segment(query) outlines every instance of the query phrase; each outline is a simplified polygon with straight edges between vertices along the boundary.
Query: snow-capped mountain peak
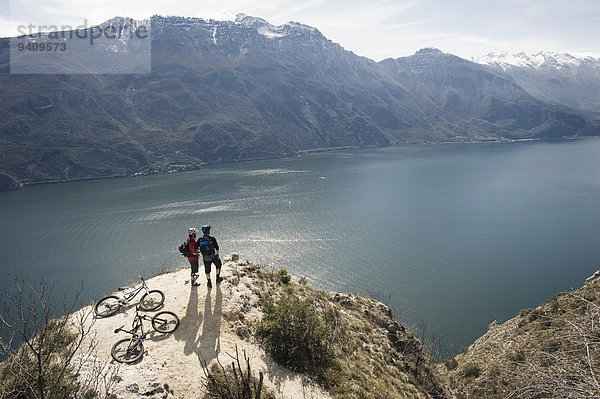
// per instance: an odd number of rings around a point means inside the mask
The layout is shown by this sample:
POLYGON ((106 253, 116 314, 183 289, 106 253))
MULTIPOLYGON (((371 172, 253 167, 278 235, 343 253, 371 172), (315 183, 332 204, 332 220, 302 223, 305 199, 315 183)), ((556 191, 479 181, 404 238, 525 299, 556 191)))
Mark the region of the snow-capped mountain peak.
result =
POLYGON ((281 25, 276 26, 269 23, 265 20, 261 18, 253 17, 243 13, 240 13, 236 15, 235 23, 249 28, 253 28, 257 30, 259 34, 271 39, 275 38, 279 38, 290 35, 292 32, 313 33, 318 33, 317 29, 313 27, 292 21, 281 25))
POLYGON ((545 52, 541 51, 534 54, 529 54, 524 52, 520 52, 515 54, 503 53, 489 53, 485 55, 477 57, 472 57, 471 61, 481 64, 489 65, 495 67, 500 68, 506 71, 516 67, 536 70, 543 69, 568 70, 580 67, 582 63, 591 62, 600 62, 600 58, 589 57, 577 57, 567 53, 545 52))
POLYGON ((515 82, 528 92, 539 99, 569 106, 575 108, 596 112, 600 111, 597 100, 600 94, 600 55, 559 53, 555 52, 539 52, 532 54, 521 52, 516 54, 502 53, 490 53, 480 57, 472 57, 471 61, 489 66, 497 71, 501 71, 513 78, 515 82))
POLYGON ((243 13, 239 13, 236 15, 235 22, 238 24, 247 27, 257 28, 266 25, 271 26, 267 21, 261 18, 249 16, 249 15, 243 13))

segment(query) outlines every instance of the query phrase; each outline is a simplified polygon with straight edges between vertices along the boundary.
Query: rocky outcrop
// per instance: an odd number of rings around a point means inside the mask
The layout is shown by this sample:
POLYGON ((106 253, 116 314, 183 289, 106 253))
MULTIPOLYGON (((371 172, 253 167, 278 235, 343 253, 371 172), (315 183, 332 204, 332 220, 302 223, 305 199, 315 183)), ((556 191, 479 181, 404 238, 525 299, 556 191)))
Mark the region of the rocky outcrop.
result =
MULTIPOLYGON (((183 269, 157 276, 146 281, 149 287, 162 290, 166 297, 163 309, 178 313, 181 322, 179 328, 170 335, 151 334, 144 342, 145 354, 138 364, 123 364, 118 367, 116 382, 109 389, 111 399, 168 398, 182 399, 203 395, 206 376, 202 364, 231 364, 231 355, 238 350, 249 357, 253 370, 263 372, 265 386, 279 397, 298 399, 309 397, 317 399, 342 398, 448 398, 430 359, 424 354, 422 345, 418 337, 393 318, 389 307, 375 300, 348 293, 316 291, 305 285, 293 282, 284 283, 279 274, 242 259, 235 255, 224 257, 222 275, 226 280, 209 290, 204 283, 199 287, 190 286, 189 269, 183 269), (332 309, 340 313, 344 324, 343 333, 344 350, 349 352, 339 361, 338 379, 329 393, 312 377, 291 371, 274 362, 262 346, 260 339, 255 333, 257 323, 262 319, 261 301, 270 297, 276 301, 288 295, 311 300, 317 310, 332 309)), ((92 331, 98 342, 96 358, 87 359, 90 365, 83 368, 82 378, 95 367, 113 364, 110 355, 110 347, 121 336, 114 333, 114 328, 131 323, 136 308, 124 309, 112 317, 94 320, 92 331)))
POLYGON ((590 284, 600 279, 600 270, 598 270, 592 275, 586 279, 585 284, 590 284))

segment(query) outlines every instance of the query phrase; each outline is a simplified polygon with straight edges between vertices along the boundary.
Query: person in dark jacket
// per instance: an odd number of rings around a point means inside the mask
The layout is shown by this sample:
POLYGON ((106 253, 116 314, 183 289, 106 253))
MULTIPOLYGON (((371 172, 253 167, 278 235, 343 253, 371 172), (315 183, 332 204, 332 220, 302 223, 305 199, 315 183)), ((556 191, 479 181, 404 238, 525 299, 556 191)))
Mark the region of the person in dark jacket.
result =
POLYGON ((201 284, 196 281, 199 276, 198 272, 199 266, 199 252, 196 237, 198 230, 192 227, 193 228, 188 228, 188 238, 187 242, 188 248, 192 256, 188 257, 189 262, 191 267, 191 286, 198 286, 201 284))
POLYGON ((199 239, 197 244, 200 252, 202 253, 203 260, 207 282, 207 287, 211 289, 212 285, 210 275, 211 271, 211 267, 214 262, 216 271, 216 283, 219 284, 223 279, 220 275, 222 263, 219 257, 219 247, 216 238, 210 236, 211 225, 204 225, 202 228, 203 236, 199 239))

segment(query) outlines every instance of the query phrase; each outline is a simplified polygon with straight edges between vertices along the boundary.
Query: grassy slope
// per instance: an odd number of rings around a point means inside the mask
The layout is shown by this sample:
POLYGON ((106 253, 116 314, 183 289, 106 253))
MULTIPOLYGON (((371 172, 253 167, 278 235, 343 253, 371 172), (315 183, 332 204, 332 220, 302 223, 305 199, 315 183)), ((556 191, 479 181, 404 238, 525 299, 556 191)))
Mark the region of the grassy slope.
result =
POLYGON ((448 382, 458 398, 533 398, 600 397, 600 387, 595 376, 600 369, 600 282, 596 281, 572 292, 560 293, 536 309, 525 309, 516 317, 501 325, 491 324, 488 332, 454 359, 448 361, 440 369, 447 370, 448 382))
MULTIPOLYGON (((344 343, 337 350, 337 362, 318 379, 335 398, 379 398, 384 399, 407 398, 443 398, 448 397, 435 370, 433 362, 424 354, 422 345, 418 337, 393 320, 390 309, 379 301, 350 294, 321 292, 296 283, 282 284, 274 273, 259 273, 256 289, 259 296, 278 298, 289 294, 303 299, 310 298, 315 304, 317 309, 323 310, 331 306, 340 312, 343 320, 341 343, 344 343)), ((242 275, 255 272, 256 266, 250 265, 240 271, 242 275)), ((253 330, 253 323, 246 321, 248 329, 253 330)))

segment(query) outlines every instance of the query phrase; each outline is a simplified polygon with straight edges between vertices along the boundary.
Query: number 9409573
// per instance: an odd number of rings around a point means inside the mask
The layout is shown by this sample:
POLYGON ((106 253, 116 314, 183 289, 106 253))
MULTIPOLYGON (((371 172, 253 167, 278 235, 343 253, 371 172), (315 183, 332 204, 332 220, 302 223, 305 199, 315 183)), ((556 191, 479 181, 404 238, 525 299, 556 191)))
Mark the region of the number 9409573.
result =
POLYGON ((18 51, 34 51, 41 52, 62 51, 66 51, 67 48, 66 43, 44 42, 40 43, 34 42, 29 42, 25 43, 18 43, 18 51))

